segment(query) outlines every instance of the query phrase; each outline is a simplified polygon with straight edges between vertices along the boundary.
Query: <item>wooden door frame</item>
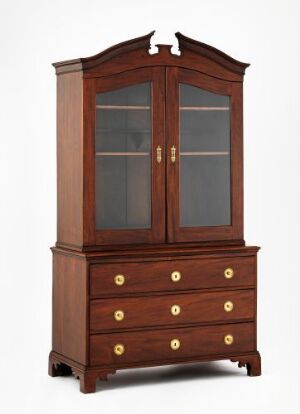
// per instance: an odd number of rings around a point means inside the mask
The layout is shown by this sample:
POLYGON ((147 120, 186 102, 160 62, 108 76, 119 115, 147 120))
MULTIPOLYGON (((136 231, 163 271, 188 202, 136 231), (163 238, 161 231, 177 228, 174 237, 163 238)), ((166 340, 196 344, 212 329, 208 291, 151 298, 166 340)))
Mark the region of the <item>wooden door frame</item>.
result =
POLYGON ((166 238, 165 231, 165 159, 164 155, 165 141, 165 71, 163 67, 138 68, 137 69, 110 76, 90 79, 84 79, 84 120, 83 124, 84 136, 83 152, 84 174, 83 199, 84 245, 113 245, 151 243, 164 243, 166 238), (110 229, 96 230, 95 215, 95 122, 95 104, 96 94, 150 81, 152 85, 152 109, 151 118, 152 122, 151 155, 151 227, 147 229, 110 229), (159 144, 163 151, 161 163, 157 163, 156 156, 156 149, 159 144))
POLYGON ((193 70, 176 67, 166 67, 166 150, 168 155, 166 160, 167 166, 167 232, 168 242, 187 242, 221 240, 243 240, 243 135, 242 82, 232 82, 218 79, 193 70), (223 226, 191 227, 180 227, 179 222, 180 218, 179 213, 179 171, 180 165, 179 158, 179 83, 186 83, 206 90, 212 92, 230 96, 231 100, 230 134, 231 186, 231 225, 223 226), (170 152, 173 145, 177 148, 177 160, 173 164, 170 159, 170 152))

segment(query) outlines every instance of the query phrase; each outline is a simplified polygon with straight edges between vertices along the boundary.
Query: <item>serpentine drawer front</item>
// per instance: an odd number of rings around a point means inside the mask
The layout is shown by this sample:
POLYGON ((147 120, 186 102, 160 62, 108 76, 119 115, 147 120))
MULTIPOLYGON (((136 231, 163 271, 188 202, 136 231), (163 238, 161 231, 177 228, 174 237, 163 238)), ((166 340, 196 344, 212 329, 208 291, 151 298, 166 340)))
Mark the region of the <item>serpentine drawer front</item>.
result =
POLYGON ((179 294, 173 294, 162 296, 150 296, 127 298, 95 299, 90 301, 90 327, 91 331, 99 331, 107 329, 121 329, 148 326, 152 326, 197 323, 204 322, 229 321, 244 319, 253 319, 255 314, 255 294, 254 290, 236 290, 234 291, 179 294))
POLYGON ((219 258, 186 260, 154 261, 134 263, 120 263, 91 265, 90 272, 90 288, 91 296, 97 297, 119 295, 131 293, 170 291, 224 287, 254 286, 256 273, 256 261, 254 256, 249 257, 227 258, 219 258))
POLYGON ((127 363, 137 363, 140 361, 151 361, 183 359, 191 358, 207 354, 224 354, 250 352, 255 349, 255 327, 253 323, 242 323, 240 324, 228 324, 224 325, 174 329, 144 331, 138 332, 124 333, 102 334, 92 335, 90 341, 90 352, 91 364, 98 365, 114 365, 121 366, 127 363))

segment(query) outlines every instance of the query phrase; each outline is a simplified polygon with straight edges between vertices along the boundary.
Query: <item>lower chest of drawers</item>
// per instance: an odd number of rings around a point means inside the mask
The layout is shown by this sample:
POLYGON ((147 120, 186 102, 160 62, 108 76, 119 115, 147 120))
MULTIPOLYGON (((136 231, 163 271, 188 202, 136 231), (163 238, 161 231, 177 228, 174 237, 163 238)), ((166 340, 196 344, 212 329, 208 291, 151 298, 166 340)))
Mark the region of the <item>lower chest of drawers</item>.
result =
POLYGON ((58 249, 54 250, 53 271, 53 286, 52 349, 49 359, 49 374, 56 375, 72 371, 79 377, 83 392, 92 392, 95 388, 96 378, 103 378, 117 369, 219 359, 231 359, 247 366, 249 375, 260 375, 260 358, 256 348, 256 251, 252 254, 216 254, 200 256, 190 256, 125 259, 118 258, 110 259, 67 252, 58 249))
POLYGON ((140 362, 192 358, 197 356, 235 352, 246 352, 254 350, 256 341, 255 328, 256 298, 255 282, 256 278, 255 257, 240 257, 235 259, 229 258, 213 258, 209 260, 192 260, 156 261, 137 263, 96 264, 90 267, 90 299, 89 303, 90 363, 98 365, 120 365, 140 362))

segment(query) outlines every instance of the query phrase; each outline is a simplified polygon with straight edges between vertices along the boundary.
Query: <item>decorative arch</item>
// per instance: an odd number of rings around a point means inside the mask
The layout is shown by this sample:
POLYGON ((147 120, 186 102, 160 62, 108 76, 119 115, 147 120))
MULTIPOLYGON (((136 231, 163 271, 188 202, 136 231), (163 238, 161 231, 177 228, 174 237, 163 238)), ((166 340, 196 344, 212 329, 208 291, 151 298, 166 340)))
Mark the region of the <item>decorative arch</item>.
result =
POLYGON ((245 70, 250 64, 241 62, 233 58, 221 51, 211 46, 188 37, 178 32, 174 34, 178 40, 181 55, 173 54, 171 50, 172 45, 157 44, 158 52, 153 54, 149 54, 151 38, 155 32, 153 31, 148 34, 137 38, 122 42, 92 56, 59 62, 53 64, 58 75, 65 73, 82 71, 84 78, 107 76, 142 67, 157 66, 170 66, 187 67, 207 74, 214 77, 230 81, 242 81, 245 70))

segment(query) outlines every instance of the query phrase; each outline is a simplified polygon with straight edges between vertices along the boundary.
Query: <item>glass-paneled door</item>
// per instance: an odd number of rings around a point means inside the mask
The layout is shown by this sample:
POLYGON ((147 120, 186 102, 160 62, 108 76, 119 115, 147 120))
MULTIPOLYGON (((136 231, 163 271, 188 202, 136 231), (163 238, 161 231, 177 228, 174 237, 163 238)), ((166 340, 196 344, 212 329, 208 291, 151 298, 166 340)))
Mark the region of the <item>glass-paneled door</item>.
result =
POLYGON ((113 229, 151 229, 151 164, 152 142, 151 107, 151 82, 146 82, 117 89, 112 91, 97 93, 96 98, 96 132, 95 136, 96 176, 96 230, 113 229))
POLYGON ((227 82, 188 70, 176 68, 167 68, 167 114, 168 146, 169 155, 168 160, 168 206, 172 206, 172 211, 168 211, 168 241, 191 241, 232 239, 239 236, 240 228, 240 221, 239 212, 242 211, 241 198, 238 194, 238 190, 242 191, 242 166, 233 160, 243 159, 238 155, 241 150, 239 144, 240 140, 238 134, 242 131, 232 128, 234 122, 238 123, 241 115, 236 103, 239 98, 239 89, 233 90, 231 85, 227 82), (234 181, 232 177, 239 173, 241 175, 234 181))
POLYGON ((94 144, 94 190, 95 197, 93 201, 94 209, 93 219, 97 244, 115 244, 161 242, 165 241, 165 223, 164 216, 165 206, 164 193, 165 189, 164 172, 164 96, 165 89, 163 68, 150 68, 133 71, 94 81, 93 93, 91 97, 92 110, 94 114, 94 129, 92 133, 94 144))

